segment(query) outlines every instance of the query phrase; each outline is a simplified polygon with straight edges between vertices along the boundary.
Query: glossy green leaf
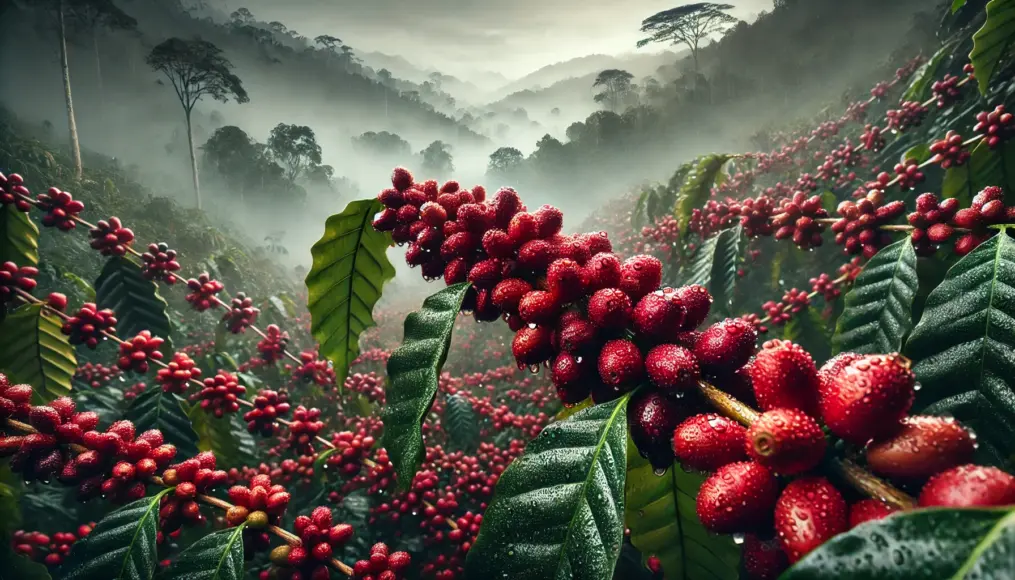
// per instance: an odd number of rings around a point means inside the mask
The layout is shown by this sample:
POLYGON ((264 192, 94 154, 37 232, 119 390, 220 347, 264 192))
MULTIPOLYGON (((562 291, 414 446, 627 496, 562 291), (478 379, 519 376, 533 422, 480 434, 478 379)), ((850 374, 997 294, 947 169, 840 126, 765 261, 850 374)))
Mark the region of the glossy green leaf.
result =
POLYGON ((703 206, 708 199, 712 188, 724 165, 733 156, 712 154, 701 157, 692 163, 691 167, 679 188, 675 203, 675 214, 679 224, 680 237, 686 237, 687 227, 692 211, 703 206))
POLYGON ((410 484, 422 461, 424 450, 422 435, 422 423, 432 405, 437 392, 440 372, 446 359, 454 325, 466 294, 471 287, 468 283, 459 283, 441 290, 425 299, 420 310, 409 314, 404 321, 404 336, 402 344, 392 353, 387 364, 388 382, 386 404, 382 410, 384 426, 383 443, 394 465, 400 486, 404 488, 410 484))
POLYGON ((242 580, 244 576, 244 549, 242 535, 245 526, 241 525, 204 536, 192 544, 185 550, 170 565, 163 576, 165 580, 242 580))
POLYGON ((1004 179, 1003 161, 999 152, 989 148, 985 142, 981 141, 973 148, 970 158, 966 164, 949 168, 946 172, 941 186, 942 196, 946 198, 955 197, 961 200, 960 206, 968 206, 971 202, 973 196, 979 191, 988 186, 1003 183, 1004 179))
POLYGON ((41 305, 30 304, 22 306, 6 317, 0 324, 0 371, 4 371, 13 382, 31 384, 34 388, 34 395, 37 402, 47 402, 70 393, 72 386, 71 382, 77 366, 75 351, 62 331, 60 319, 44 310, 41 305))
POLYGON ((812 552, 781 576, 780 580, 921 580, 925 579, 960 580, 1015 578, 1015 511, 1006 508, 988 509, 966 509, 934 508, 901 513, 863 524, 835 537, 812 552))
POLYGON ((973 48, 969 56, 970 61, 974 67, 977 82, 981 94, 986 95, 993 76, 1002 60, 1006 58, 1015 39, 1015 0, 990 0, 986 6, 986 20, 983 25, 973 36, 973 48))
POLYGON ((917 162, 918 164, 927 161, 932 155, 929 145, 925 143, 920 143, 906 150, 903 154, 901 159, 903 162, 913 160, 917 162))
POLYGON ((900 101, 911 101, 922 102, 927 99, 930 87, 940 76, 941 64, 954 53, 956 42, 949 42, 944 45, 922 65, 915 71, 906 90, 900 98, 900 101))
POLYGON ((919 285, 917 270, 917 258, 910 237, 906 236, 903 240, 882 248, 866 265, 845 298, 845 308, 838 321, 833 341, 833 352, 855 352, 867 354, 900 352, 905 335, 912 329, 913 324, 911 308, 919 285))
POLYGON ((954 265, 948 272, 943 282, 929 295, 923 315, 906 344, 906 352, 915 362, 914 370, 922 386, 917 395, 914 412, 954 414, 958 419, 969 422, 979 436, 979 441, 1000 450, 1002 455, 1009 456, 1015 451, 1015 241, 1003 231, 986 241, 954 265))
POLYGON ((62 276, 64 280, 66 280, 76 286, 87 301, 95 303, 96 299, 96 293, 94 287, 88 282, 79 276, 71 272, 63 272, 62 276))
POLYGON ((737 274, 743 249, 744 238, 741 226, 737 226, 723 230, 704 241, 700 246, 692 262, 685 284, 699 284, 707 288, 714 298, 713 309, 717 314, 730 314, 737 282, 740 278, 737 274))
POLYGON ((447 397, 442 425, 453 448, 468 451, 474 451, 479 441, 479 422, 471 402, 464 395, 456 394, 447 397))
POLYGON ((563 421, 551 423, 528 446, 523 455, 511 463, 499 479, 492 502, 484 514, 481 530, 468 555, 465 574, 469 578, 509 578, 513 580, 598 580, 611 578, 623 541, 624 487, 628 438, 626 416, 628 395, 615 401, 588 408, 563 421))
POLYGON ((953 0, 951 7, 951 13, 956 13, 960 9, 966 4, 967 0, 953 0))
POLYGON ((377 199, 352 201, 342 213, 331 216, 326 222, 324 235, 312 248, 313 263, 305 281, 308 291, 308 306, 311 316, 311 332, 319 343, 321 355, 333 363, 337 385, 343 385, 351 362, 359 355, 359 336, 365 330, 376 325, 371 315, 374 306, 381 296, 384 284, 395 276, 395 270, 387 259, 386 250, 391 244, 391 234, 376 231, 371 224, 375 215, 384 209, 377 199))
POLYGON ((69 557, 62 567, 67 573, 63 580, 150 580, 155 572, 158 560, 156 537, 160 498, 173 490, 167 488, 153 496, 143 498, 116 510, 100 520, 89 535, 74 544, 69 557))
POLYGON ((97 307, 112 309, 116 315, 117 322, 116 327, 117 335, 126 340, 146 329, 154 335, 169 342, 172 329, 168 314, 168 305, 153 281, 144 278, 141 267, 128 258, 115 256, 108 259, 95 283, 96 301, 97 307))
POLYGON ((656 474, 651 463, 636 452, 628 453, 626 484, 626 508, 625 525, 631 530, 630 541, 641 552, 643 561, 653 554, 660 559, 665 580, 736 580, 739 576, 740 549, 730 536, 712 534, 703 527, 696 514, 696 496, 705 476, 686 472, 678 465, 671 466, 661 475, 656 474))
POLYGON ((0 263, 10 261, 20 266, 36 266, 39 261, 38 247, 39 229, 31 220, 25 212, 18 211, 13 205, 2 205, 0 209, 0 263))
POLYGON ((181 400, 176 394, 164 392, 158 385, 152 385, 134 399, 127 410, 125 418, 133 422, 139 433, 151 429, 159 429, 163 434, 167 443, 175 445, 181 457, 190 458, 198 453, 198 437, 186 413, 181 406, 181 400))

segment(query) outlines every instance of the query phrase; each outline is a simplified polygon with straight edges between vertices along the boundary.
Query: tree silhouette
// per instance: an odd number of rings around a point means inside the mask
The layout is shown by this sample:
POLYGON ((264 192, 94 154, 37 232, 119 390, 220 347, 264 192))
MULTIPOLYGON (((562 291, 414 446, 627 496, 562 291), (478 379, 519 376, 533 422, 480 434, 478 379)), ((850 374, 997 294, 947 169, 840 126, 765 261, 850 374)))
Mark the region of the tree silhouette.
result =
POLYGON ((601 90, 593 97, 596 102, 605 104, 611 111, 615 112, 620 105, 631 92, 632 88, 631 82, 633 78, 632 74, 626 71, 615 69, 609 69, 603 71, 598 74, 593 84, 594 88, 598 87, 601 90))
POLYGON ((313 168, 321 164, 322 149, 317 142, 313 131, 309 126, 290 125, 281 123, 272 129, 267 142, 269 154, 283 167, 286 179, 293 183, 313 168))
POLYGON ((436 177, 444 178, 454 172, 454 167, 452 155, 450 154, 451 146, 439 140, 433 142, 420 152, 421 162, 423 171, 436 177))
POLYGON ((730 26, 738 22, 738 19, 725 12, 734 7, 729 4, 701 3, 693 3, 662 11, 651 16, 643 21, 640 31, 651 36, 636 42, 639 48, 654 42, 667 42, 686 45, 691 52, 695 73, 699 72, 698 55, 701 42, 711 34, 720 33, 730 26))
POLYGON ((505 176, 510 176, 520 167, 524 160, 524 157, 520 150, 512 147, 500 147, 489 156, 489 162, 487 171, 490 175, 505 176))
POLYGON ((192 169, 196 206, 201 208, 201 197, 191 118, 194 107, 205 96, 225 103, 231 98, 240 104, 250 101, 240 79, 231 72, 232 65, 214 44, 199 39, 189 40, 170 38, 155 47, 145 60, 155 70, 163 73, 173 86, 185 114, 192 169))
POLYGON ((65 0, 68 4, 68 16, 73 22, 76 27, 83 29, 90 33, 93 46, 100 105, 103 101, 103 78, 99 45, 99 32, 101 28, 109 29, 132 30, 136 28, 137 22, 133 17, 123 11, 110 0, 65 0))
POLYGON ((385 131, 377 132, 370 131, 352 139, 353 146, 358 152, 387 158, 405 158, 411 156, 411 147, 409 143, 396 134, 385 131))

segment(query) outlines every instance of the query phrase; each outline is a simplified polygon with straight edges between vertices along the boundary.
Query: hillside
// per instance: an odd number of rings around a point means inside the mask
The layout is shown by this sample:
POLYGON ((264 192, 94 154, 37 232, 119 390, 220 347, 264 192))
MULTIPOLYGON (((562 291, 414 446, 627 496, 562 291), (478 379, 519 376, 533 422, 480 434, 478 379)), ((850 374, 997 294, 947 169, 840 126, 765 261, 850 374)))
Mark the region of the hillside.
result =
POLYGON ((573 78, 593 76, 602 70, 614 68, 630 71, 637 78, 655 73, 659 66, 669 64, 676 60, 677 54, 669 51, 653 52, 646 51, 615 55, 593 54, 545 66, 502 87, 500 92, 510 94, 528 90, 533 91, 550 88, 562 81, 573 78))

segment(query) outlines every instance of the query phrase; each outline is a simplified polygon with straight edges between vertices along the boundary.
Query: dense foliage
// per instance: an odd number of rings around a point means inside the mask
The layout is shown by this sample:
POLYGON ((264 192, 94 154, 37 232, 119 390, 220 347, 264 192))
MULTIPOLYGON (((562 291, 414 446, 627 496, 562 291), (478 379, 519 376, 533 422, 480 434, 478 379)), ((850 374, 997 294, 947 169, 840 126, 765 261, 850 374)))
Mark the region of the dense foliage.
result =
MULTIPOLYGON (((326 219, 301 290, 265 258, 160 198, 114 195, 131 184, 112 173, 85 171, 72 193, 51 185, 77 173, 77 160, 54 156, 4 122, 0 163, 18 170, 0 174, 0 303, 0 558, 19 579, 279 578, 284 580, 437 578, 847 578, 1002 577, 1013 574, 1015 386, 1015 166, 1011 0, 992 0, 974 17, 957 1, 937 53, 913 59, 838 116, 802 131, 772 135, 769 151, 704 155, 676 169, 671 179, 600 208, 578 233, 566 234, 564 214, 552 205, 529 209, 516 189, 463 188, 457 181, 418 180, 402 166, 392 172, 391 187, 326 219), (405 314, 384 292, 396 273, 387 251, 396 244, 425 280, 447 284, 405 314)), ((265 145, 288 180, 322 161, 310 128, 279 124, 265 145)), ((426 148, 423 166, 439 177, 455 170, 445 145, 426 148)), ((619 100, 617 75, 603 80, 603 101, 619 100)), ((505 151, 496 171, 506 172, 515 156, 505 151)), ((319 38, 340 59, 338 38, 319 38)))

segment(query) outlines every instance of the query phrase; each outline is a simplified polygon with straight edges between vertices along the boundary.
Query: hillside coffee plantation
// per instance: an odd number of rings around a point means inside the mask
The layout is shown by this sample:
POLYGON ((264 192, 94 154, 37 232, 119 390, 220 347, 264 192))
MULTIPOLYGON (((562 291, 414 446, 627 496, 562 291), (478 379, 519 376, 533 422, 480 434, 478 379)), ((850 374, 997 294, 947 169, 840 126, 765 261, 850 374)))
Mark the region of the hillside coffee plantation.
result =
MULTIPOLYGON (((613 200, 583 217, 526 199, 526 188, 474 185, 397 166, 383 191, 361 195, 310 228, 320 236, 298 277, 279 264, 277 239, 262 231, 269 249, 246 254, 204 214, 149 195, 114 169, 82 167, 81 153, 51 153, 5 113, 0 134, 0 580, 403 580, 1015 579, 1015 116, 1015 0, 943 3, 931 52, 902 56, 869 91, 803 123, 765 132, 756 151, 703 154, 674 168, 670 180, 610 195, 613 200)), ((222 85, 214 99, 246 100, 242 87, 222 85)))

